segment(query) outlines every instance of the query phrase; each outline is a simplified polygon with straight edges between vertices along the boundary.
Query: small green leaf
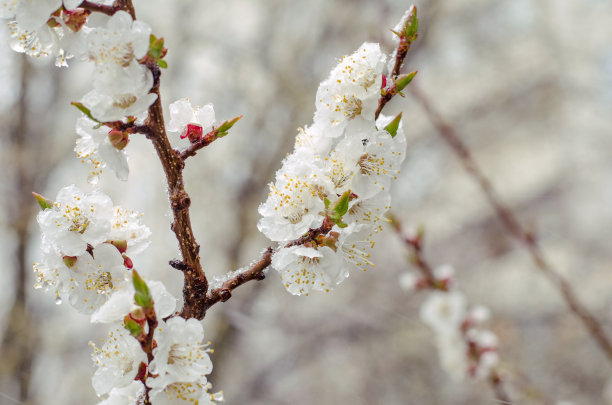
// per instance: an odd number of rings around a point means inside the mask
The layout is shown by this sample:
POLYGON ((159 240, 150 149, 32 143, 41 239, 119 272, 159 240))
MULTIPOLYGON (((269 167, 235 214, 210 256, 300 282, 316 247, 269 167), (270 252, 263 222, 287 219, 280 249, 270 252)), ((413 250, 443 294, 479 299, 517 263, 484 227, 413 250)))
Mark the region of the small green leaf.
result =
POLYGON ((326 210, 328 209, 331 203, 329 199, 326 197, 324 197, 324 203, 326 210))
POLYGON ((405 35, 409 41, 414 41, 417 35, 419 22, 418 22, 416 6, 412 5, 410 9, 410 13, 406 21, 404 32, 405 35))
POLYGON ((235 123, 243 117, 242 115, 236 117, 229 121, 225 121, 217 128, 218 134, 217 136, 220 137, 227 135, 227 131, 232 128, 235 123))
POLYGON ((135 289, 135 293, 134 297, 136 304, 144 308, 153 308, 153 300, 147 285, 144 281, 139 275, 137 271, 133 270, 133 284, 135 289))
POLYGON ((168 67, 167 62, 161 59, 158 59, 157 62, 159 67, 165 69, 168 67))
POLYGON ((396 92, 401 92, 412 80, 418 72, 419 71, 415 71, 408 74, 400 75, 397 79, 395 83, 396 92))
POLYGON ((392 138, 396 136, 402 116, 402 113, 400 113, 383 129, 386 130, 392 137, 392 138))
POLYGON ((79 102, 71 102, 71 105, 75 106, 78 109, 89 118, 94 121, 100 124, 102 124, 101 122, 92 115, 90 110, 81 103, 79 102))
POLYGON ((132 336, 136 338, 144 333, 144 331, 142 327, 135 321, 128 316, 127 315, 124 319, 124 323, 125 327, 129 332, 132 336))
POLYGON ((351 192, 352 191, 348 190, 334 203, 333 211, 339 216, 339 219, 348 211, 349 203, 351 192))
POLYGON ((33 192, 32 193, 32 194, 37 201, 40 206, 42 210, 50 209, 54 206, 54 202, 37 193, 33 192))

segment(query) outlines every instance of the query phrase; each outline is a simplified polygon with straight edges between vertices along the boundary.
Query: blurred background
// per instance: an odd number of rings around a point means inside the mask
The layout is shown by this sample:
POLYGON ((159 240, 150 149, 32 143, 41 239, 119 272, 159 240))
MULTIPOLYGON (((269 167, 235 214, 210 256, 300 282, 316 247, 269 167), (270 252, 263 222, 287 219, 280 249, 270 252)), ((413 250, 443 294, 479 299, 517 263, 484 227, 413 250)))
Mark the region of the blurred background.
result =
MULTIPOLYGON (((416 2, 420 18, 420 36, 407 58, 405 69, 420 71, 413 82, 460 135, 503 198, 517 213, 523 224, 536 233, 548 258, 572 283, 578 295, 612 334, 612 250, 608 239, 612 225, 612 6, 611 0, 424 0, 416 2)), ((317 86, 342 55, 352 53, 363 41, 378 42, 392 52, 391 29, 411 3, 394 0, 232 0, 190 1, 134 0, 138 16, 166 39, 168 69, 162 73, 163 106, 185 96, 200 106, 213 101, 218 121, 244 115, 228 136, 199 153, 186 167, 186 187, 194 202, 191 213, 206 273, 217 276, 250 263, 269 242, 256 230, 257 209, 283 156, 292 149, 297 127, 311 123, 317 86)), ((390 226, 378 241, 374 254, 375 271, 356 272, 332 293, 297 297, 287 294, 273 272, 264 282, 252 282, 240 288, 228 302, 214 306, 203 323, 214 350, 212 384, 225 392, 226 404, 497 404, 488 384, 475 381, 455 382, 440 369, 432 332, 419 321, 418 308, 425 295, 401 291, 397 278, 411 267, 406 250, 390 226)), ((52 198, 62 186, 73 183, 87 188, 87 171, 73 155, 77 110, 68 105, 88 91, 92 66, 72 59, 69 70, 53 68, 51 60, 31 60, 9 51, 6 26, 0 28, 0 59, 0 235, 0 404, 64 405, 97 403, 90 379, 94 371, 88 341, 100 342, 107 332, 64 304, 56 307, 53 294, 33 290, 32 263, 41 257, 32 189, 52 198)), ((501 358, 510 394, 518 404, 544 403, 611 404, 610 364, 521 248, 505 232, 477 186, 436 131, 419 103, 408 94, 385 107, 387 115, 402 112, 409 148, 400 179, 394 184, 393 212, 406 227, 423 225, 426 229, 426 256, 433 265, 452 264, 470 303, 491 307, 492 316, 487 326, 499 336, 501 358)), ((152 246, 134 259, 135 267, 150 278, 161 279, 179 297, 183 276, 165 264, 179 253, 171 230, 163 173, 149 141, 134 135, 128 149, 131 174, 127 184, 116 180, 110 170, 102 176, 100 185, 116 204, 141 211, 153 232, 152 246)))

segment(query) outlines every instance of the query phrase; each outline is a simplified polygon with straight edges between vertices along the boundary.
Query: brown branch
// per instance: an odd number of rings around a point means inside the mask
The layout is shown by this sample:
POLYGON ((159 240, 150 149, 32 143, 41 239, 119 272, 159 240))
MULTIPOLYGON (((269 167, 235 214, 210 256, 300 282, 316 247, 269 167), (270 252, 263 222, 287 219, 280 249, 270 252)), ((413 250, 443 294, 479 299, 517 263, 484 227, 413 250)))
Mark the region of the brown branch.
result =
POLYGON ((612 363, 612 343, 601 324, 582 303, 576 295, 571 285, 546 259, 533 234, 523 228, 513 211, 503 201, 499 196, 489 180, 478 166, 468 148, 454 128, 434 109, 425 95, 413 86, 411 92, 415 99, 420 103, 437 132, 452 149, 469 175, 478 183, 488 202, 494 210, 497 217, 508 233, 514 237, 528 252, 537 269, 558 289, 563 299, 571 310, 582 322, 584 326, 603 351, 608 359, 612 363))
POLYGON ((221 286, 212 290, 208 293, 204 307, 204 312, 213 305, 219 302, 225 302, 230 298, 233 290, 246 282, 253 280, 263 280, 265 277, 264 271, 271 263, 273 252, 272 248, 268 247, 260 260, 252 264, 250 268, 237 274, 229 280, 223 282, 221 286))
MULTIPOLYGON (((395 217, 391 215, 391 222, 396 232, 403 240, 406 246, 411 249, 413 256, 413 264, 418 268, 422 275, 424 280, 416 288, 426 288, 433 290, 449 291, 449 285, 447 280, 440 280, 435 278, 432 267, 426 259, 423 253, 423 232, 419 232, 415 237, 408 236, 402 229, 401 223, 395 217)), ((491 387, 499 404, 513 404, 504 387, 503 381, 497 369, 493 368, 487 377, 487 381, 491 387)), ((476 351, 470 355, 478 363, 480 354, 476 351)), ((466 330, 462 328, 462 335, 465 340, 469 345, 465 334, 466 330)))
POLYGON ((183 272, 185 277, 183 290, 184 304, 181 316, 185 318, 192 318, 203 319, 205 313, 204 306, 208 285, 206 277, 200 261, 199 251, 200 247, 196 241, 192 228, 189 211, 191 200, 184 187, 183 174, 184 163, 177 151, 173 149, 168 139, 165 128, 159 88, 159 78, 161 73, 159 67, 150 65, 149 68, 152 72, 155 79, 151 93, 157 94, 157 100, 151 105, 145 125, 149 127, 151 132, 147 136, 151 140, 161 162, 167 180, 170 203, 174 218, 171 228, 177 238, 182 256, 183 272))
POLYGON ((183 161, 190 157, 195 156, 199 150, 209 145, 216 140, 219 139, 218 134, 219 133, 218 129, 214 129, 205 135, 200 139, 193 143, 186 149, 180 152, 180 157, 183 161))
POLYGON ((97 12, 111 16, 117 12, 122 10, 128 12, 134 20, 136 19, 135 10, 131 0, 117 0, 111 5, 104 5, 98 4, 88 0, 84 0, 78 7, 88 10, 92 12, 97 12))
POLYGON ((116 3, 112 5, 103 5, 99 4, 86 0, 84 0, 79 7, 88 10, 92 12, 97 12, 111 16, 113 15, 118 11, 123 8, 118 7, 116 3))
MULTIPOLYGON (((394 81, 398 78, 404 61, 412 43, 417 39, 417 33, 409 37, 402 32, 396 34, 401 34, 399 37, 399 43, 396 52, 394 65, 391 72, 390 78, 394 81)), ((378 118, 384 107, 398 92, 387 91, 380 97, 378 106, 375 115, 375 120, 378 118)), ((403 24, 408 24, 411 20, 411 18, 415 19, 417 18, 416 7, 412 6, 410 11, 411 15, 403 24)))

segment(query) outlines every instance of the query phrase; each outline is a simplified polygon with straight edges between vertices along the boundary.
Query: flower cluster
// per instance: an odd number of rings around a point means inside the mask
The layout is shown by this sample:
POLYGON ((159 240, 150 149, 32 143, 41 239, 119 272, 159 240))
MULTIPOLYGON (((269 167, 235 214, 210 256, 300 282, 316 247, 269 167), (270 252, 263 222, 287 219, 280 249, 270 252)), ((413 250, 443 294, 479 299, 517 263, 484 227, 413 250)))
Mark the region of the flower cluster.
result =
POLYGON ((127 281, 132 263, 129 256, 144 250, 149 244, 150 229, 140 222, 140 214, 114 206, 110 198, 100 191, 85 193, 75 186, 61 188, 54 202, 48 202, 44 210, 40 212, 37 218, 42 234, 42 248, 44 255, 41 263, 35 263, 34 268, 37 275, 37 287, 54 288, 59 301, 62 296, 68 296, 70 304, 83 313, 90 314, 99 308, 111 294, 121 288, 127 281))
POLYGON ((356 52, 343 58, 317 90, 316 109, 313 125, 299 131, 293 153, 286 157, 270 188, 268 199, 259 207, 260 219, 257 228, 271 240, 280 244, 271 264, 280 274, 283 284, 290 293, 298 295, 308 294, 310 290, 328 291, 348 277, 350 265, 365 269, 371 264, 369 251, 374 245, 373 237, 380 231, 383 216, 390 206, 389 184, 398 173, 405 154, 406 139, 398 120, 383 116, 374 119, 380 96, 386 58, 378 44, 364 43, 356 52))
POLYGON ((214 400, 222 400, 222 393, 213 394, 208 392, 211 386, 206 377, 213 370, 207 343, 203 345, 204 333, 201 323, 194 319, 186 319, 173 315, 176 307, 176 300, 160 282, 152 281, 145 284, 136 273, 134 283, 112 296, 92 317, 92 322, 112 324, 111 332, 100 348, 91 343, 94 349, 93 360, 98 368, 93 378, 93 385, 97 395, 108 395, 100 404, 139 404, 146 390, 151 404, 156 405, 174 404, 183 402, 203 405, 214 404, 214 400))
POLYGON ((36 57, 56 55, 56 66, 67 66, 66 61, 70 56, 59 45, 60 40, 68 32, 78 30, 86 16, 83 9, 76 9, 84 0, 43 0, 39 1, 23 0, 3 0, 0 4, 0 18, 11 19, 9 26, 13 40, 12 47, 15 51, 25 53, 31 56, 36 57))
POLYGON ((483 379, 489 377, 499 361, 497 351, 498 343, 497 336, 492 332, 479 326, 489 318, 489 310, 483 306, 478 306, 468 309, 465 295, 457 289, 456 283, 453 278, 455 272, 449 265, 434 269, 433 274, 434 280, 428 280, 413 273, 405 273, 400 280, 400 285, 407 290, 430 288, 428 296, 421 307, 420 314, 421 320, 435 332, 441 367, 454 378, 460 380, 467 376, 479 379, 483 379))
POLYGON ((95 66, 92 78, 93 89, 83 96, 81 101, 74 104, 90 118, 81 118, 76 127, 79 137, 75 150, 81 161, 91 167, 89 178, 93 183, 105 167, 110 167, 120 179, 126 180, 128 175, 127 154, 123 150, 129 141, 130 131, 117 128, 117 124, 138 123, 146 118, 147 109, 157 98, 156 94, 150 92, 153 86, 153 76, 146 63, 153 48, 157 57, 152 59, 161 66, 166 64, 161 59, 165 53, 162 39, 152 40, 151 28, 144 22, 134 21, 126 11, 118 11, 108 18, 104 26, 92 27, 88 24, 90 11, 79 7, 83 0, 3 0, 0 4, 0 18, 8 18, 13 41, 12 46, 14 50, 36 57, 55 55, 57 66, 67 66, 66 60, 73 57, 92 62, 95 66))

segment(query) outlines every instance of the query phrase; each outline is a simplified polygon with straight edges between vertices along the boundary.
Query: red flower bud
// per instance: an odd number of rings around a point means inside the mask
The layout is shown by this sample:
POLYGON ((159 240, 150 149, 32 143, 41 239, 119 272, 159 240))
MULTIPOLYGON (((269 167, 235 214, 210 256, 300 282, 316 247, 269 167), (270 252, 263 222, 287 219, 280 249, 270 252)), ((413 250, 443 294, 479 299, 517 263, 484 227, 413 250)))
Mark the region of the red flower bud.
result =
POLYGON ((124 253, 122 256, 124 260, 124 266, 128 268, 128 269, 132 269, 133 267, 133 263, 131 259, 127 256, 124 253))

